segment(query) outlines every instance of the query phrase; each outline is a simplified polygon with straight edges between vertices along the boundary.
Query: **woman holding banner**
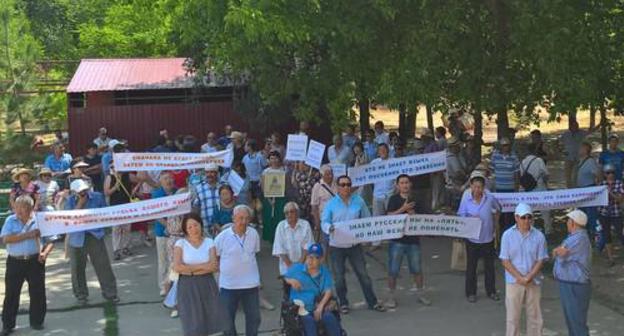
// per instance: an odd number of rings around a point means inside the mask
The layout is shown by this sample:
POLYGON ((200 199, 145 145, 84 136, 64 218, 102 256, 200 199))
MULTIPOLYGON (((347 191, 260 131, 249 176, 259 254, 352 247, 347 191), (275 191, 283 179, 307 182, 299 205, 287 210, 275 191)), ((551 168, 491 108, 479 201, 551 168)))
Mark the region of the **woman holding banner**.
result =
POLYGON ((262 211, 263 226, 262 233, 262 238, 267 241, 273 243, 277 224, 285 218, 282 210, 286 204, 285 189, 285 170, 282 164, 280 152, 273 151, 268 155, 269 165, 262 173, 261 188, 263 192, 262 211))
POLYGON ((463 198, 458 209, 457 215, 464 217, 476 217, 480 218, 482 222, 479 237, 476 239, 468 239, 466 242, 467 260, 465 286, 465 293, 468 301, 474 304, 477 300, 477 265, 480 258, 484 258, 485 278, 485 287, 488 298, 498 302, 500 298, 495 288, 495 278, 494 261, 496 256, 494 240, 495 225, 498 221, 500 213, 500 206, 497 200, 490 194, 485 192, 485 175, 480 171, 473 171, 469 179, 470 185, 470 193, 463 198))

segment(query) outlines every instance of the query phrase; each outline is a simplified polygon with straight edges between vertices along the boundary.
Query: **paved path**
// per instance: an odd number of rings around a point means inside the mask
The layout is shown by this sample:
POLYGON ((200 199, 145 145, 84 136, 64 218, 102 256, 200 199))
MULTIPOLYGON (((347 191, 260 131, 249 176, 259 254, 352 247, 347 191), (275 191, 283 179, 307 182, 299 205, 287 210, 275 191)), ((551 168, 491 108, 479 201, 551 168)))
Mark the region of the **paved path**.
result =
MULTIPOLYGON (((169 311, 162 307, 156 284, 155 248, 136 248, 137 255, 114 264, 114 270, 118 280, 119 293, 122 300, 118 306, 103 304, 93 270, 89 265, 88 272, 91 303, 85 307, 77 306, 72 295, 68 263, 63 258, 62 247, 58 246, 51 257, 47 269, 47 288, 49 307, 45 325, 46 331, 36 333, 28 328, 28 318, 26 314, 19 315, 17 335, 181 335, 179 319, 168 318, 169 311)), ((479 301, 475 304, 468 303, 463 296, 463 274, 449 270, 450 240, 445 238, 424 238, 424 266, 428 294, 434 305, 427 307, 420 305, 410 293, 408 277, 400 278, 400 284, 404 289, 400 293, 397 309, 384 313, 375 313, 364 308, 363 297, 353 274, 348 275, 349 298, 356 307, 342 322, 350 335, 504 335, 505 310, 503 301, 496 303, 484 297, 482 290, 483 278, 479 278, 479 301)), ((621 314, 600 303, 601 299, 594 299, 591 306, 590 317, 592 335, 624 335, 624 325, 621 314)), ((545 283, 542 302, 545 324, 545 335, 566 335, 556 284, 549 278, 545 283)), ((266 297, 277 306, 281 298, 280 286, 275 280, 277 273, 277 264, 275 259, 269 256, 268 246, 263 246, 260 261, 266 297)), ((385 289, 385 268, 386 252, 385 248, 367 257, 369 272, 373 278, 377 295, 383 299, 388 295, 385 289)), ((262 335, 273 335, 279 328, 279 313, 275 311, 262 311, 262 335)), ((498 265, 497 288, 502 289, 502 268, 498 265)), ((22 306, 24 313, 27 308, 27 291, 24 287, 22 306)), ((0 262, 0 274, 4 274, 5 262, 0 262)), ((4 292, 4 286, 0 283, 0 298, 4 292)), ((6 259, 3 248, 0 260, 6 259)))

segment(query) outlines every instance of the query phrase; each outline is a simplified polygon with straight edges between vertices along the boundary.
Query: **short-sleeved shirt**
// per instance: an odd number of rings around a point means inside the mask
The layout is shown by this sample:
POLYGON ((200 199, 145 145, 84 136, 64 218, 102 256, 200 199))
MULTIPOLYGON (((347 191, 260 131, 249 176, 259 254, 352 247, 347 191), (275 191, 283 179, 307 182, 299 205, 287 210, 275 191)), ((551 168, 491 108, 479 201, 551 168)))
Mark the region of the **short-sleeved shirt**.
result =
POLYGON ((612 151, 608 150, 601 153, 599 157, 599 162, 601 165, 612 164, 615 168, 616 179, 621 179, 623 178, 622 174, 624 165, 624 151, 617 149, 616 151, 612 151))
POLYGON ((110 151, 106 151, 101 157, 102 173, 103 176, 107 176, 110 175, 110 168, 111 162, 113 158, 112 154, 110 151))
POLYGON ((219 151, 215 144, 214 146, 208 143, 206 143, 202 145, 200 150, 204 153, 211 153, 219 151))
POLYGON ((194 190, 196 196, 192 203, 193 207, 199 208, 201 217, 205 228, 211 227, 214 223, 214 214, 218 209, 220 205, 219 190, 219 184, 211 185, 206 181, 203 181, 195 187, 194 190))
MULTIPOLYGON (((12 215, 7 217, 0 233, 0 237, 5 237, 10 235, 21 234, 38 229, 38 226, 33 215, 27 223, 22 223, 20 219, 16 215, 12 215)), ((37 240, 33 238, 24 240, 14 243, 6 243, 7 255, 16 257, 33 255, 39 253, 39 249, 37 244, 37 240)))
POLYGON ((507 191, 514 190, 516 186, 515 181, 515 176, 520 172, 520 164, 517 156, 513 153, 505 154, 497 150, 493 152, 490 165, 495 174, 495 186, 497 191, 507 191))
POLYGON ((325 181, 321 180, 315 184, 312 189, 311 198, 311 206, 319 206, 319 215, 323 213, 324 208, 328 201, 336 195, 335 185, 328 185, 325 181))
POLYGON ((384 131, 380 133, 376 133, 375 138, 375 143, 378 145, 383 143, 388 144, 390 143, 389 133, 384 131))
MULTIPOLYGON (((303 251, 307 249, 309 245, 313 244, 314 240, 309 222, 303 219, 298 219, 298 221, 293 229, 286 220, 282 220, 278 225, 276 229, 272 253, 273 255, 278 257, 283 254, 287 255, 291 262, 297 262, 303 257, 303 251)), ((280 274, 285 274, 287 270, 287 266, 280 258, 279 265, 280 274)))
POLYGON ((545 180, 548 175, 548 171, 545 163, 543 159, 537 156, 533 155, 527 155, 521 163, 520 167, 521 175, 526 172, 532 176, 537 181, 536 189, 543 189, 546 187, 545 180))
POLYGON ((39 196, 40 211, 47 211, 49 206, 54 208, 54 198, 60 189, 60 188, 57 182, 53 180, 46 184, 40 180, 34 182, 39 186, 38 192, 39 196))
MULTIPOLYGON (((165 237, 166 235, 166 223, 162 223, 158 220, 157 219, 154 223, 154 235, 157 237, 165 237)), ((164 197, 173 195, 177 192, 174 188, 169 194, 165 191, 163 187, 159 187, 159 188, 153 190, 151 194, 152 199, 164 197)))
MULTIPOLYGON (((395 194, 390 197, 388 201, 387 209, 387 213, 396 211, 403 206, 403 205, 407 200, 399 194, 395 194)), ((420 242, 419 236, 411 235, 405 235, 403 237, 391 240, 403 244, 419 244, 420 242)), ((415 211, 417 214, 421 214, 425 212, 422 207, 421 202, 415 202, 416 204, 415 211)))
POLYGON ((447 166, 446 173, 448 182, 452 185, 456 187, 462 186, 465 183, 467 175, 467 166, 463 157, 458 154, 448 152, 447 157, 446 156, 447 166))
MULTIPOLYGON (((70 233, 69 236, 69 245, 72 247, 79 248, 83 247, 85 238, 85 234, 90 234, 97 239, 102 239, 105 235, 105 230, 102 228, 96 229, 70 233)), ((89 191, 88 194, 88 199, 84 209, 102 208, 107 206, 105 199, 102 193, 89 191)), ((65 204, 65 210, 74 210, 77 204, 77 196, 72 194, 67 200, 65 204)))
POLYGON ((308 273, 306 264, 302 263, 294 263, 287 271, 284 278, 297 280, 301 285, 301 289, 297 290, 291 287, 290 294, 290 300, 300 300, 305 304, 305 309, 309 312, 313 312, 315 308, 315 298, 328 291, 331 291, 333 286, 333 282, 329 271, 325 265, 321 265, 319 269, 319 273, 313 277, 308 273))
POLYGON ((331 145, 327 151, 327 156, 330 163, 343 164, 350 164, 352 151, 350 147, 343 145, 340 149, 336 149, 335 145, 331 145))
MULTIPOLYGON (((392 178, 385 180, 373 183, 373 198, 385 198, 390 196, 394 191, 394 180, 395 179, 392 178)), ((377 158, 373 160, 372 159, 371 164, 382 162, 388 160, 384 160, 381 158, 377 158)))
MULTIPOLYGON (((326 205, 321 215, 321 227, 323 232, 330 235, 329 228, 335 223, 355 219, 370 217, 370 210, 362 198, 358 195, 352 195, 347 203, 344 202, 341 197, 337 195, 332 198, 326 205)), ((349 244, 339 243, 330 238, 330 246, 338 248, 349 248, 355 245, 353 244, 349 244)))
POLYGON ((583 130, 579 130, 573 133, 569 130, 563 133, 560 139, 563 145, 565 152, 565 161, 577 161, 579 157, 579 153, 580 147, 582 143, 588 135, 589 133, 583 130))
POLYGON ((463 217, 476 217, 480 218, 482 222, 478 239, 469 239, 471 242, 476 243, 483 244, 492 242, 494 238, 494 230, 495 226, 493 214, 501 209, 499 203, 489 192, 484 192, 478 205, 475 202, 472 194, 469 189, 468 191, 462 199, 458 210, 457 215, 463 217))
POLYGON ((182 260, 184 264, 191 265, 201 264, 210 261, 210 249, 214 247, 215 245, 212 239, 206 237, 200 246, 196 248, 189 241, 185 239, 181 239, 175 242, 175 246, 182 249, 182 260))
POLYGON ((45 159, 44 166, 48 168, 54 172, 64 172, 70 169, 72 158, 71 154, 64 153, 61 157, 57 159, 54 154, 51 154, 45 159))
POLYGON ((580 229, 566 237, 561 245, 570 251, 566 256, 556 256, 553 271, 554 276, 556 280, 578 283, 589 283, 591 275, 591 259, 592 255, 591 251, 592 247, 586 230, 580 229))
POLYGON ((610 195, 613 194, 620 196, 624 195, 624 185, 621 180, 616 180, 610 185, 606 180, 601 183, 607 186, 609 193, 608 202, 608 206, 602 206, 598 207, 599 215, 606 217, 622 217, 622 208, 621 204, 610 195))
POLYGON ((596 178, 599 172, 599 168, 596 160, 592 157, 588 157, 578 162, 577 167, 577 187, 583 187, 594 186, 596 183, 596 178))
POLYGON ((250 181, 255 182, 259 182, 261 178, 262 173, 264 169, 267 165, 267 162, 261 152, 256 152, 252 154, 248 153, 243 157, 242 162, 245 167, 247 175, 250 181))
MULTIPOLYGON (((547 260, 548 256, 547 245, 546 240, 542 232, 533 227, 524 235, 520 231, 516 224, 504 232, 501 241, 501 248, 499 258, 502 260, 509 260, 519 273, 526 276, 532 269, 537 262, 547 260)), ((506 283, 515 284, 516 280, 512 274, 505 270, 505 277, 506 283)), ((534 277, 533 282, 539 285, 543 277, 541 274, 534 277)))
POLYGON ((215 239, 216 252, 220 259, 219 287, 227 289, 242 289, 255 288, 260 285, 260 278, 256 255, 260 250, 260 241, 259 236, 255 229, 247 227, 246 232, 242 237, 238 236, 231 227, 221 232, 215 239))

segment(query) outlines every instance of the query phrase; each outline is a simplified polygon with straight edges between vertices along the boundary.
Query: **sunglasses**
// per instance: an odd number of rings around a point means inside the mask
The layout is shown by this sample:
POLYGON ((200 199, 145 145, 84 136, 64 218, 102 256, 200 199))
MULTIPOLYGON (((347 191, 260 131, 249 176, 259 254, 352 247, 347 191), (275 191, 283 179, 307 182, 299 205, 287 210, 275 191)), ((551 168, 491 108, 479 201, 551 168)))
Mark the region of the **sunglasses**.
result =
POLYGON ((615 174, 615 172, 611 171, 607 171, 609 172, 605 172, 605 174, 610 175, 611 174, 615 174))
POLYGON ((524 220, 529 220, 533 219, 533 216, 531 215, 524 215, 519 217, 524 220))
POLYGON ((340 187, 350 187, 353 185, 350 183, 342 183, 338 184, 340 187))

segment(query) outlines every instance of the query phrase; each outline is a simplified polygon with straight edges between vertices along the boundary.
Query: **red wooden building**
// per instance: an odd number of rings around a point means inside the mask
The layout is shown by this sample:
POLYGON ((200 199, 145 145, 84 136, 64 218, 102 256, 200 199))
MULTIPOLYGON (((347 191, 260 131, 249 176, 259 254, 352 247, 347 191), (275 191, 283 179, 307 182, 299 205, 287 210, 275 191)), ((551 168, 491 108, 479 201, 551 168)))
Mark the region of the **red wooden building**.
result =
POLYGON ((75 153, 84 153, 86 145, 96 137, 100 127, 106 127, 111 138, 128 139, 130 147, 133 151, 142 151, 154 145, 160 129, 166 128, 170 135, 189 134, 194 136, 203 144, 208 132, 213 131, 220 137, 225 125, 230 124, 237 130, 248 131, 249 127, 238 114, 234 112, 232 97, 233 90, 232 85, 211 83, 205 88, 200 90, 194 87, 193 77, 188 75, 184 65, 185 58, 162 58, 158 59, 83 59, 67 88, 68 102, 68 122, 70 138, 70 152, 75 153))

